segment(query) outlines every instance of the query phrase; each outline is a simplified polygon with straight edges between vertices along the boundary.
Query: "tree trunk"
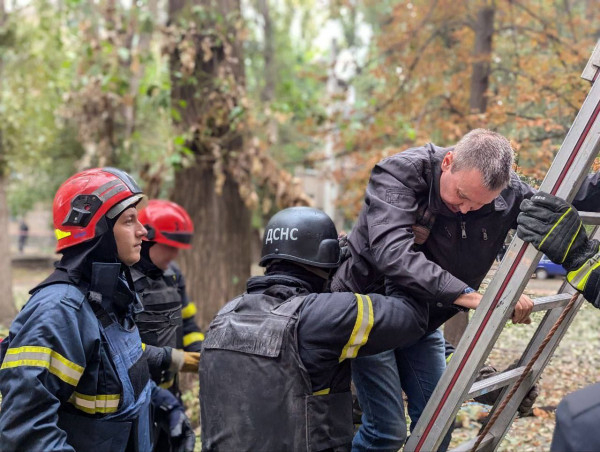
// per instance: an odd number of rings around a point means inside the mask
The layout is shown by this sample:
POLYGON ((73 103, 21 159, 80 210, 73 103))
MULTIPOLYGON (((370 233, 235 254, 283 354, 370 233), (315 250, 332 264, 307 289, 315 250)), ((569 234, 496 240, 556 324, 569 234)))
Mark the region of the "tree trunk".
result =
MULTIPOLYGON (((187 282, 188 295, 197 305, 198 310, 197 319, 202 328, 206 328, 216 313, 224 303, 244 290, 245 283, 250 274, 252 229, 250 212, 245 205, 229 166, 243 150, 244 143, 241 135, 230 130, 230 124, 222 125, 223 118, 232 117, 226 114, 215 119, 225 104, 219 102, 220 96, 230 96, 231 90, 224 91, 218 88, 224 79, 223 73, 234 77, 236 84, 243 85, 244 76, 241 42, 220 43, 216 39, 208 54, 202 44, 207 37, 202 35, 203 24, 196 24, 196 29, 189 30, 188 38, 194 39, 196 52, 194 69, 190 77, 193 83, 181 77, 185 70, 181 65, 177 49, 171 57, 172 103, 179 111, 181 119, 177 125, 183 131, 194 135, 186 145, 194 154, 194 165, 177 172, 172 199, 183 206, 191 215, 195 228, 192 251, 180 254, 180 263, 187 282), (221 125, 212 127, 206 125, 216 123, 221 125), (206 138, 208 128, 211 136, 206 138)), ((208 0, 169 0, 169 23, 177 26, 179 17, 189 20, 188 8, 195 5, 220 14, 226 20, 239 14, 239 0, 221 0, 217 2, 208 0)), ((236 102, 235 98, 228 97, 227 101, 236 102)), ((233 31, 227 36, 236 36, 233 31)))
POLYGON ((487 101, 486 93, 489 85, 490 67, 495 8, 492 6, 485 6, 478 11, 475 28, 474 61, 472 67, 472 71, 470 97, 470 112, 484 113, 486 111, 487 101))
MULTIPOLYGON (((495 9, 493 5, 491 6, 485 6, 478 11, 475 28, 474 61, 472 67, 472 71, 470 95, 470 111, 473 113, 485 113, 487 106, 487 90, 489 85, 490 67, 495 9)), ((468 324, 468 312, 460 312, 444 324, 444 338, 453 345, 457 346, 468 324)))
POLYGON ((243 291, 248 277, 251 261, 250 253, 251 241, 250 215, 239 195, 237 185, 229 176, 220 195, 215 192, 215 179, 211 165, 197 164, 196 166, 178 172, 173 196, 173 200, 185 207, 191 216, 195 227, 192 250, 180 254, 181 265, 186 278, 187 289, 191 300, 195 301, 198 309, 197 319, 204 330, 224 303, 243 291))
MULTIPOLYGON (((1 326, 8 327, 16 314, 16 310, 13 299, 12 284, 11 259, 9 246, 10 242, 10 238, 8 234, 9 213, 6 195, 7 171, 7 163, 6 150, 3 146, 2 128, 0 123, 0 231, 5 231, 0 236, 0 275, 3 275, 0 279, 0 321, 1 326)), ((0 0, 0 29, 2 29, 5 23, 5 15, 4 0, 0 0)), ((0 55, 0 81, 2 80, 3 64, 2 58, 0 55)))
MULTIPOLYGON (((258 0, 258 9, 263 18, 263 23, 264 45, 263 49, 264 67, 264 85, 261 94, 261 100, 270 112, 270 106, 274 98, 275 92, 276 77, 275 54, 275 39, 272 20, 271 19, 268 0, 258 0)), ((278 121, 271 114, 267 123, 267 136, 270 144, 272 145, 278 142, 279 133, 278 132, 278 121)))

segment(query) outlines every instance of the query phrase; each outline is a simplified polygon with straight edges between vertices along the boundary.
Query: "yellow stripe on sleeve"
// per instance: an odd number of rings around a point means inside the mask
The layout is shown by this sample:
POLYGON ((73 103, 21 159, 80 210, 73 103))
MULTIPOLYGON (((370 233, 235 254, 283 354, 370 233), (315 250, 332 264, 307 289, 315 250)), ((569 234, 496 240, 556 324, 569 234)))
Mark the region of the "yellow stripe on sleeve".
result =
POLYGON ((189 302, 182 310, 182 317, 184 320, 192 317, 197 313, 197 309, 195 303, 189 302))
POLYGON ((67 359, 58 353, 47 347, 33 346, 25 346, 16 348, 9 348, 6 353, 5 357, 0 370, 24 366, 33 366, 46 368, 51 373, 70 385, 76 386, 84 371, 84 367, 78 365, 67 359))
POLYGON ((339 358, 339 362, 349 358, 355 358, 357 355, 359 350, 367 341, 374 322, 374 318, 372 302, 369 296, 365 296, 365 300, 360 294, 355 294, 357 302, 357 317, 352 332, 348 341, 344 347, 339 358))
POLYGON ((204 340, 204 334, 199 332, 194 332, 184 335, 183 340, 183 346, 186 347, 195 342, 202 341, 204 340))

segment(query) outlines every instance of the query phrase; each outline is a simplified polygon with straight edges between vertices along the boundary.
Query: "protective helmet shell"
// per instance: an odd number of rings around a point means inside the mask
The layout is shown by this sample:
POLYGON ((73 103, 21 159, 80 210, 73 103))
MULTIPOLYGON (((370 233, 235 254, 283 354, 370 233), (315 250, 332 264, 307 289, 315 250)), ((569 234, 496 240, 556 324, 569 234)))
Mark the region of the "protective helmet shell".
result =
POLYGON ((335 225, 328 215, 318 209, 307 207, 292 207, 280 211, 271 218, 265 229, 261 258, 258 265, 266 266, 269 261, 275 259, 292 261, 316 267, 327 268, 337 268, 340 263, 340 252, 335 225))
POLYGON ((73 175, 60 186, 55 196, 53 204, 53 222, 57 241, 56 252, 93 239, 107 231, 97 230, 99 220, 105 216, 110 219, 115 218, 126 209, 138 203, 144 196, 140 188, 132 177, 124 171, 115 168, 107 167, 86 170, 73 175))
POLYGON ((147 206, 139 212, 139 220, 149 232, 145 239, 182 249, 187 249, 191 248, 191 242, 194 230, 193 224, 189 215, 185 209, 172 201, 154 199, 149 201, 147 206))

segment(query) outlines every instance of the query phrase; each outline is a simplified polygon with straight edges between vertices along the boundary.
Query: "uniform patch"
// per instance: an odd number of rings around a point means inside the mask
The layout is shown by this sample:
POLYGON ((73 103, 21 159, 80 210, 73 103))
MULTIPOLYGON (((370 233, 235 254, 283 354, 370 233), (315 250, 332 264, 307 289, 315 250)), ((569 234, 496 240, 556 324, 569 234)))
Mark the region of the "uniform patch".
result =
POLYGON ((412 191, 407 189, 401 189, 395 188, 397 189, 390 189, 386 190, 386 194, 385 199, 386 203, 393 205, 401 205, 403 200, 406 198, 414 199, 414 195, 412 191))

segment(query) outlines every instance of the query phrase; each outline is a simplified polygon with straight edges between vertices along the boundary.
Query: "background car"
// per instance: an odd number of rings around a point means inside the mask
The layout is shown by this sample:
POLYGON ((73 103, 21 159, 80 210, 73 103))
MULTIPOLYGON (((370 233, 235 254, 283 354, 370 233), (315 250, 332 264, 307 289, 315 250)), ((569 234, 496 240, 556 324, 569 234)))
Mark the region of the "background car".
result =
POLYGON ((566 271, 561 265, 553 263, 552 261, 548 259, 546 255, 543 255, 538 264, 534 273, 538 279, 542 279, 551 278, 557 276, 562 276, 566 275, 566 271))

